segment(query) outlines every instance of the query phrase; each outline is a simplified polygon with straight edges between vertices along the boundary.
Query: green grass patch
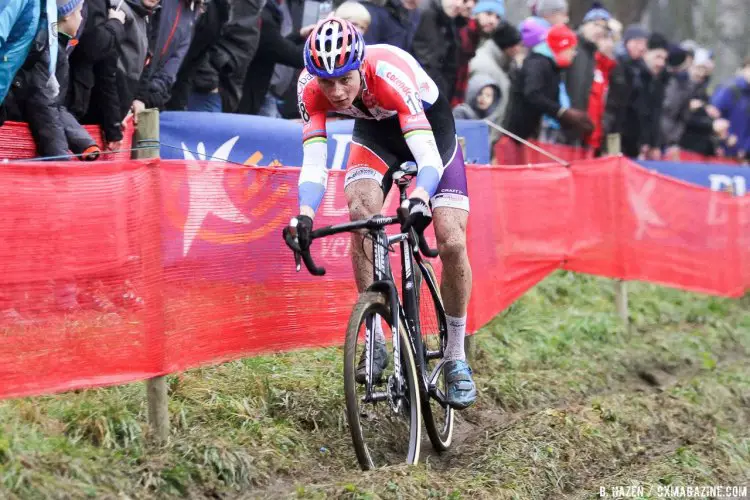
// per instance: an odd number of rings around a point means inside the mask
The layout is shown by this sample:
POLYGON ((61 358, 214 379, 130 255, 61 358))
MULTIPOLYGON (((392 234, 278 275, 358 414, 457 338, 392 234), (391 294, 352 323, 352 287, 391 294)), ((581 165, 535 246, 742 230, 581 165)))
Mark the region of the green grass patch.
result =
POLYGON ((0 402, 0 495, 5 498, 187 498, 438 498, 445 499, 596 498, 600 487, 717 484, 746 485, 750 483, 750 372, 747 368, 750 345, 750 299, 732 300, 691 294, 639 283, 629 283, 632 327, 626 332, 615 315, 612 281, 558 271, 505 311, 477 335, 476 379, 481 393, 476 405, 459 416, 458 436, 452 450, 441 456, 425 453, 418 467, 393 466, 367 473, 359 472, 347 431, 341 377, 341 349, 319 349, 245 359, 168 377, 172 434, 166 446, 150 445, 146 423, 145 386, 140 384, 0 402))

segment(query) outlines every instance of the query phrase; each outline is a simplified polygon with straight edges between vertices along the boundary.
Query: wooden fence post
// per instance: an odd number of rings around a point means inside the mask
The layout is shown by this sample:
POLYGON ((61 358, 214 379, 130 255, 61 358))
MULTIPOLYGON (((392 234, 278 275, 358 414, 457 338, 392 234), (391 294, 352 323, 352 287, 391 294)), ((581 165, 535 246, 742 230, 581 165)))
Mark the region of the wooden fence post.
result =
MULTIPOLYGON (((165 442, 169 436, 170 425, 168 407, 168 394, 166 376, 159 376, 147 380, 147 391, 148 421, 152 431, 152 437, 156 442, 161 443, 165 442)), ((148 109, 138 114, 138 122, 136 126, 134 145, 139 148, 134 151, 133 157, 137 159, 148 159, 159 158, 159 109, 148 109)), ((164 329, 157 327, 164 324, 156 318, 149 318, 157 323, 149 334, 155 336, 164 336, 164 329)), ((156 309, 161 309, 160 314, 164 314, 161 299, 161 289, 153 295, 156 303, 150 305, 156 309)), ((153 171, 156 182, 154 182, 156 204, 160 203, 159 185, 158 180, 159 173, 157 169, 153 171)), ((155 238, 154 247, 161 246, 160 233, 155 238)), ((163 343, 163 339, 151 339, 156 344, 163 343)), ((161 261, 154 264, 161 267, 161 261)), ((161 255, 157 248, 156 253, 161 255)))
MULTIPOLYGON (((627 282, 618 278, 615 282, 615 296, 617 314, 621 319, 627 329, 629 326, 629 316, 628 299, 627 282)), ((619 134, 607 134, 607 151, 609 155, 621 155, 621 138, 619 134)))

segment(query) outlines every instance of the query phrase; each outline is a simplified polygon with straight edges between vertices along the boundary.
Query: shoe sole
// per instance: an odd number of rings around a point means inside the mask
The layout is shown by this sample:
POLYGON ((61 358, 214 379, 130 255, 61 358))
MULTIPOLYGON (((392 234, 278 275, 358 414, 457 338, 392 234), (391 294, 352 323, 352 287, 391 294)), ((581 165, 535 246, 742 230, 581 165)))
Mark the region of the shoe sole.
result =
POLYGON ((452 409, 457 410, 463 410, 468 408, 474 404, 475 400, 472 401, 467 403, 456 403, 446 402, 452 409))

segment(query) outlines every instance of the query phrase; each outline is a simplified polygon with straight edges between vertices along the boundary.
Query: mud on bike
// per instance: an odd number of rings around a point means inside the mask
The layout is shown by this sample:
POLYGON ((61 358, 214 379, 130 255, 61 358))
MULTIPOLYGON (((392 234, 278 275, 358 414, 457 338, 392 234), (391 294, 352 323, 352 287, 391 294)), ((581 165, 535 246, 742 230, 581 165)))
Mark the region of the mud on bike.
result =
MULTIPOLYGON (((377 215, 368 219, 319 228, 311 232, 311 241, 345 232, 361 232, 364 236, 363 245, 368 239, 372 244, 373 282, 359 297, 352 311, 347 327, 344 351, 344 383, 347 419, 358 462, 364 470, 405 461, 409 464, 416 464, 420 456, 422 419, 434 449, 440 452, 448 449, 452 440, 454 425, 454 410, 445 402, 444 361, 443 357, 447 338, 447 321, 434 268, 422 256, 437 257, 437 251, 430 249, 423 235, 418 235, 414 230, 389 236, 385 230, 388 226, 400 225, 401 217, 377 215), (373 360, 375 349, 374 324, 379 320, 385 335, 392 338, 390 362, 377 381, 373 376, 373 360), (400 297, 389 258, 397 242, 400 246, 402 279, 400 297), (365 382, 361 385, 355 379, 360 355, 365 359, 365 382)), ((399 190, 401 203, 406 199, 406 190, 418 171, 415 162, 405 162, 393 174, 393 179, 399 190)), ((302 262, 312 275, 323 276, 326 270, 316 266, 308 250, 294 253, 298 273, 302 262)), ((284 233, 286 239, 295 239, 296 235, 294 229, 284 233)), ((289 226, 295 227, 295 218, 289 226)))

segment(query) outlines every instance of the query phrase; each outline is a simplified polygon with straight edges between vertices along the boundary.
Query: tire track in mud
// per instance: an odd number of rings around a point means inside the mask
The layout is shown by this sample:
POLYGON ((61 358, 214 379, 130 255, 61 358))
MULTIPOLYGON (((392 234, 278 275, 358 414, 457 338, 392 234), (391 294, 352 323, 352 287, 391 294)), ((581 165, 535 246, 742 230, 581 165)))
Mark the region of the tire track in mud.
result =
MULTIPOLYGON (((678 364, 653 359, 646 362, 628 360, 622 363, 626 370, 624 375, 613 379, 613 383, 582 394, 561 397, 556 400, 526 408, 509 411, 491 399, 480 400, 477 406, 457 413, 453 444, 448 451, 441 453, 434 452, 425 431, 423 435, 420 462, 436 473, 459 474, 482 458, 485 449, 490 445, 496 445, 515 430, 528 426, 529 422, 550 411, 566 412, 573 414, 592 408, 592 400, 622 396, 643 396, 658 397, 674 386, 686 384, 703 372, 703 367, 698 363, 686 360, 678 364)), ((340 490, 340 483, 357 484, 365 481, 374 482, 380 471, 362 473, 359 469, 352 450, 350 466, 337 469, 309 463, 291 476, 277 476, 264 486, 241 494, 235 498, 287 498, 296 496, 297 485, 304 485, 307 491, 329 492, 340 490)), ((633 458, 633 463, 625 464, 625 468, 636 468, 646 460, 652 460, 672 453, 680 446, 684 444, 679 437, 660 441, 656 435, 647 456, 633 458)), ((736 345, 715 354, 717 360, 717 370, 723 366, 742 361, 749 362, 750 358, 741 345, 736 345)), ((601 478, 616 477, 618 472, 604 474, 601 478)), ((591 477, 586 482, 595 482, 597 478, 591 477)), ((555 492, 557 496, 571 492, 555 492)))

